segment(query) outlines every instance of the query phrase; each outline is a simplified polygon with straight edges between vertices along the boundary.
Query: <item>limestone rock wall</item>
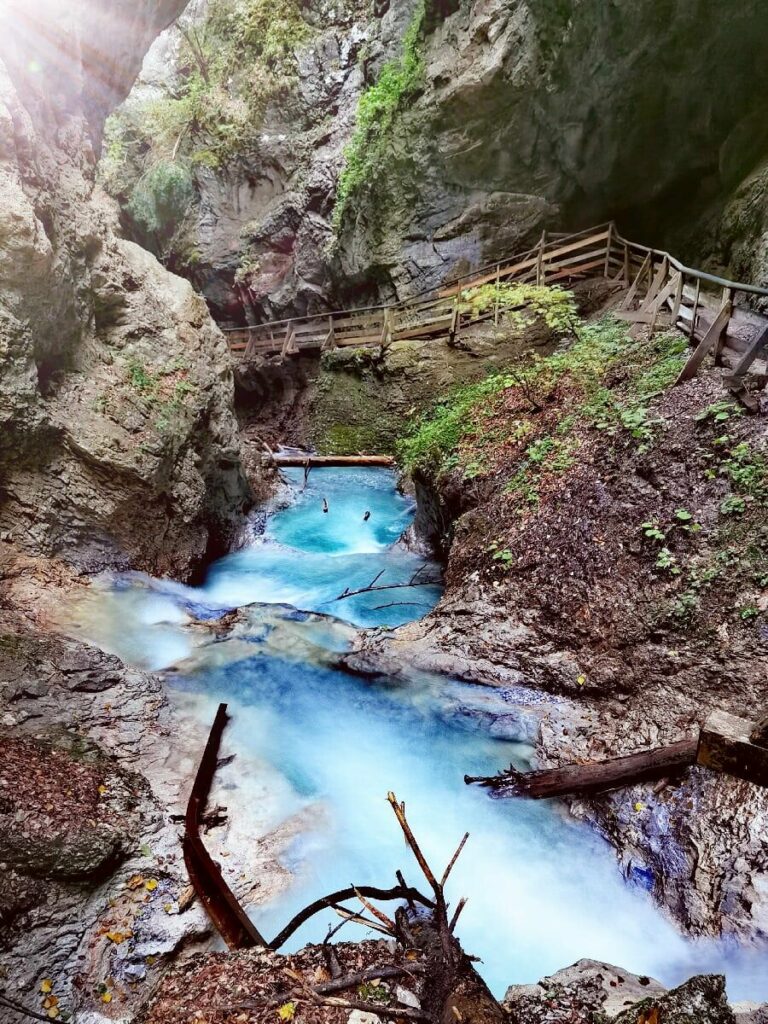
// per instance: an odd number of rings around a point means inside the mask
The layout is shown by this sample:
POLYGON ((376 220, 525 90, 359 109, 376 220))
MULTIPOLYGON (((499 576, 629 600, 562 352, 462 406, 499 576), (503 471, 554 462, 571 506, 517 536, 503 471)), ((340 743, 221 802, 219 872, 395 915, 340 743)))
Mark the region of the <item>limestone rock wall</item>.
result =
MULTIPOLYGON (((419 87, 402 99, 383 147, 348 200, 338 231, 333 226, 338 184, 361 96, 380 78, 383 65, 398 57, 417 6, 412 0, 328 5, 316 0, 302 9, 311 32, 296 50, 296 73, 288 91, 270 103, 258 142, 221 167, 195 170, 195 197, 186 243, 195 260, 182 271, 196 281, 220 319, 268 318, 382 297, 406 296, 536 240, 543 228, 570 229, 614 217, 625 231, 656 245, 671 245, 690 259, 709 255, 713 230, 728 202, 768 151, 768 133, 761 113, 768 90, 768 72, 759 47, 768 24, 765 6, 751 0, 724 14, 714 0, 626 3, 485 0, 427 3, 420 46, 424 67, 419 87)), ((717 256, 728 265, 731 246, 717 256)))
POLYGON ((105 113, 126 94, 151 40, 184 6, 183 2, 102 4, 84 0, 78 5, 35 4, 35 16, 12 5, 4 7, 0 49, 0 535, 28 554, 60 555, 90 569, 119 563, 185 576, 206 552, 227 544, 250 497, 241 469, 232 404, 233 384, 226 343, 189 283, 167 272, 151 255, 116 234, 117 210, 95 184, 95 165, 105 113))

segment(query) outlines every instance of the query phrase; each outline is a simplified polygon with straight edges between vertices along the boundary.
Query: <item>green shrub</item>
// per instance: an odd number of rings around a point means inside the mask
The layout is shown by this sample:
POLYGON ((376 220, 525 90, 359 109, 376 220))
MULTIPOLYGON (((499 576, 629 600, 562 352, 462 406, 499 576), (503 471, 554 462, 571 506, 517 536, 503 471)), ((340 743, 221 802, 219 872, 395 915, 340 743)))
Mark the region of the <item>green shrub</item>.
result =
POLYGON ((499 307, 518 328, 528 326, 539 316, 553 332, 560 334, 572 333, 579 321, 573 293, 557 286, 540 286, 527 284, 491 283, 469 289, 462 293, 462 310, 478 317, 499 307))
POLYGON ((416 9, 403 39, 403 50, 400 58, 386 63, 381 70, 376 82, 363 93, 358 102, 355 130, 344 151, 344 163, 338 182, 332 225, 337 232, 341 227, 345 211, 350 198, 375 171, 400 110, 421 86, 424 68, 421 40, 425 11, 423 1, 416 9))
POLYGON ((136 184, 128 204, 128 211, 136 222, 146 231, 153 234, 173 233, 178 223, 184 219, 193 195, 192 180, 188 170, 179 163, 161 162, 150 168, 136 184))

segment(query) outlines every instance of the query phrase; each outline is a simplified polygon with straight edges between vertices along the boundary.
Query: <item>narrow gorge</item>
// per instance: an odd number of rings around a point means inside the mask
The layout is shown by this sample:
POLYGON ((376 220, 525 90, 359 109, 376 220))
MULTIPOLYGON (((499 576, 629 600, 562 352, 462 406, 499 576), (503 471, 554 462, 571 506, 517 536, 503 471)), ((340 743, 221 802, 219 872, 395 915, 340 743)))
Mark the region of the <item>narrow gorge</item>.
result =
POLYGON ((706 0, 625 4, 592 0, 161 0, 0 0, 0 1020, 156 1024, 382 1024, 404 1020, 485 1024, 761 1024, 768 1019, 768 397, 767 73, 761 51, 768 15, 756 1, 728 12, 706 0), (194 813, 217 886, 209 890, 190 860, 191 812, 207 757, 214 788, 194 813), (526 785, 558 779, 557 799, 525 799, 526 785), (230 716, 218 751, 208 733, 222 703, 230 716), (235 908, 246 926, 234 943, 220 921, 235 908), (656 767, 634 775, 623 756, 646 755, 656 767))

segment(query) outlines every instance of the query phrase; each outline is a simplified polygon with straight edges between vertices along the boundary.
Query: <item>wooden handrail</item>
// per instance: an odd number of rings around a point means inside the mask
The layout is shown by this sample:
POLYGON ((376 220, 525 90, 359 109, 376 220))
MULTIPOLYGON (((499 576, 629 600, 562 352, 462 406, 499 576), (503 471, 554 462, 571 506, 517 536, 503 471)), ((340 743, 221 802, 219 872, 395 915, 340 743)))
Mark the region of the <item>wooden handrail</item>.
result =
MULTIPOLYGON (((537 246, 464 274, 435 288, 428 289, 395 303, 363 306, 275 320, 256 325, 224 329, 229 335, 231 352, 244 352, 244 356, 280 354, 284 357, 309 350, 326 351, 343 346, 387 346, 390 342, 443 335, 455 342, 469 322, 476 323, 479 318, 468 315, 461 299, 466 290, 493 282, 509 281, 544 284, 598 275, 629 289, 617 314, 631 322, 648 324, 652 334, 659 323, 681 324, 692 342, 702 345, 681 374, 681 382, 694 374, 708 352, 713 351, 717 366, 724 361, 723 349, 729 347, 739 355, 744 347, 739 337, 729 336, 728 327, 738 311, 734 301, 737 292, 768 298, 768 288, 731 280, 686 266, 667 252, 630 241, 620 234, 612 221, 570 234, 543 232, 537 246), (714 324, 709 322, 712 303, 704 299, 702 285, 716 286, 723 290, 714 324)), ((731 390, 749 404, 743 384, 748 367, 768 345, 768 339, 753 347, 743 361, 738 361, 731 390)), ((492 317, 498 324, 498 302, 492 317)))
POLYGON ((667 259, 670 265, 680 272, 693 278, 711 283, 721 287, 756 295, 768 296, 768 288, 733 281, 685 265, 665 251, 651 248, 616 235, 615 238, 618 243, 627 245, 631 248, 662 259, 667 259))

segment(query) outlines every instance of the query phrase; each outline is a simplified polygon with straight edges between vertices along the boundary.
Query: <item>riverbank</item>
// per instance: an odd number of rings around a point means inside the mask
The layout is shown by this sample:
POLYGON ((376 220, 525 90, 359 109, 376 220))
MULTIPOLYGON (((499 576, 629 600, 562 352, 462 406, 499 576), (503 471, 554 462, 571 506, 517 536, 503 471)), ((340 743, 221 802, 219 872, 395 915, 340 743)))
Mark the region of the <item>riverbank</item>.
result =
MULTIPOLYGON (((416 481, 423 525, 447 555, 445 596, 430 615, 393 633, 363 635, 346 666, 366 673, 432 671, 495 687, 517 686, 567 697, 579 711, 568 724, 542 722, 537 739, 537 761, 544 766, 628 752, 680 739, 715 707, 742 714, 768 704, 764 509, 768 490, 764 418, 744 416, 737 404, 724 398, 717 370, 674 388, 686 343, 676 333, 634 340, 626 326, 609 320, 581 329, 583 341, 556 355, 456 392, 416 429, 401 451, 416 481)), ((728 934, 759 943, 768 931, 765 848, 768 796, 756 787, 693 770, 680 783, 635 787, 598 800, 570 802, 573 813, 592 822, 615 847, 626 876, 647 888, 693 934, 728 934)))

